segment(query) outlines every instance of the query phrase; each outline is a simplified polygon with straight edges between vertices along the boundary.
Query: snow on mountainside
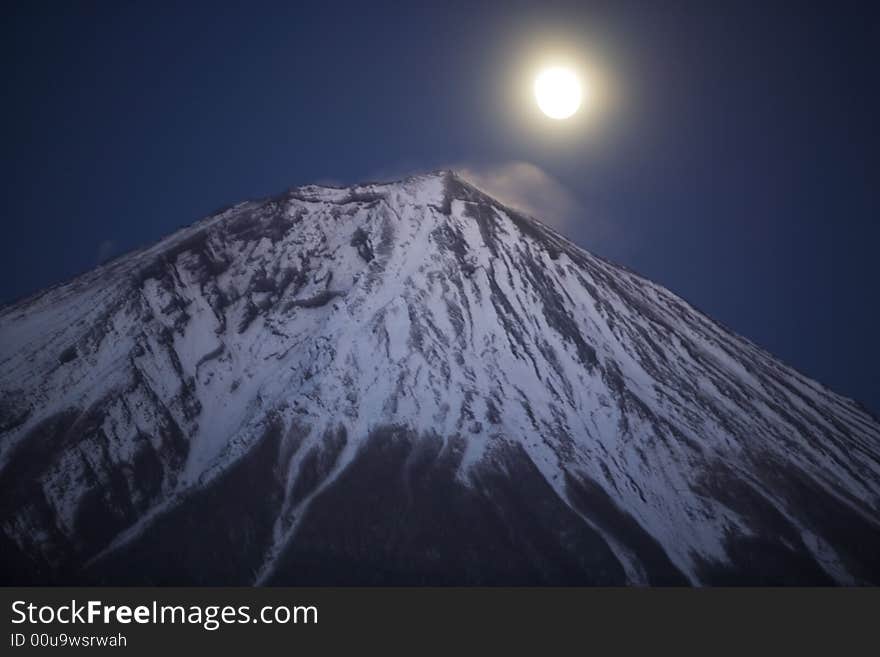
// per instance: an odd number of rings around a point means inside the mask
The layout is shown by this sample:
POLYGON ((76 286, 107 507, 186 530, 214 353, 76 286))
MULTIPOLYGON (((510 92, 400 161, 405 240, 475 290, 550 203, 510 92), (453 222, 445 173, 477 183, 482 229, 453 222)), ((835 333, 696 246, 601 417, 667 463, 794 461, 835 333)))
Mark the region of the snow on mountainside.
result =
POLYGON ((304 186, 269 200, 243 203, 0 312, 0 513, 3 583, 316 584, 406 583, 571 584, 880 583, 880 424, 857 405, 810 380, 708 318, 665 289, 578 248, 537 221, 500 204, 450 172, 346 189, 304 186))

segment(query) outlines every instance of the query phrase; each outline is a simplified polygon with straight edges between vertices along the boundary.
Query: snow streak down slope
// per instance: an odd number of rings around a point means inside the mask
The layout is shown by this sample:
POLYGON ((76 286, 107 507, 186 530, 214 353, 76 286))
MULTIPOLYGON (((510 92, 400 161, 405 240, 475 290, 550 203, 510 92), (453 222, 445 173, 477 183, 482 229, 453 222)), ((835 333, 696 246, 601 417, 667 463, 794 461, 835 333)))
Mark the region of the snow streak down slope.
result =
POLYGON ((813 382, 712 321, 660 286, 585 252, 530 217, 505 207, 449 172, 347 189, 303 187, 266 201, 245 203, 0 312, 0 516, 6 581, 141 583, 548 583, 553 584, 880 583, 880 424, 857 405, 813 382))

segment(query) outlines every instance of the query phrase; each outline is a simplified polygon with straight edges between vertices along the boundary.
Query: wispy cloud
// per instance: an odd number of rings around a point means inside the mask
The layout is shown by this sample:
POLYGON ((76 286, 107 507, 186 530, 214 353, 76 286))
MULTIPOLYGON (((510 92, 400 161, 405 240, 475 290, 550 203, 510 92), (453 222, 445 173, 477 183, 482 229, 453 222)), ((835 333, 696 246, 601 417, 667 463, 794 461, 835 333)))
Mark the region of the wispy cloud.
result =
POLYGON ((453 167, 465 178, 506 205, 519 209, 560 230, 565 230, 583 214, 583 208, 575 196, 562 184, 534 164, 520 161, 479 167, 468 165, 453 167))
POLYGON ((595 252, 614 257, 618 257, 633 248, 633 241, 630 235, 626 238, 598 207, 586 203, 562 183, 536 165, 521 160, 503 163, 479 166, 464 164, 454 168, 465 178, 506 205, 522 210, 554 228, 573 241, 595 252))
POLYGON ((116 254, 116 243, 112 240, 108 239, 102 241, 98 246, 96 256, 97 263, 101 264, 107 261, 116 254))
MULTIPOLYGON (((485 164, 464 162, 440 164, 432 169, 453 169, 470 182, 506 205, 520 210, 551 226, 570 239, 594 252, 613 257, 619 257, 634 248, 633 237, 622 233, 597 206, 584 201, 560 181, 535 164, 524 161, 508 161, 485 164)), ((423 173, 427 170, 402 166, 378 172, 369 180, 398 180, 414 174, 423 173)))

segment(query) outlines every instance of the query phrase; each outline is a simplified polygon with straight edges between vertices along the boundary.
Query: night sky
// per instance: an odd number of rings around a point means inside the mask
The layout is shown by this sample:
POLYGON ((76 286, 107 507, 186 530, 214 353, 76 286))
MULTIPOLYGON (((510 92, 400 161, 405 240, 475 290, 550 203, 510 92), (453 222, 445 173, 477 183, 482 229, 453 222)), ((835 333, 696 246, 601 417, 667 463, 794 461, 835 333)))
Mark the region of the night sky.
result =
POLYGON ((297 184, 385 179, 451 165, 490 173, 528 165, 565 194, 569 214, 562 229, 582 246, 658 281, 720 321, 816 379, 880 412, 880 358, 877 251, 880 247, 879 16, 865 14, 866 3, 649 2, 625 3, 319 3, 186 3, 186 8, 116 2, 5 3, 1 39, 5 119, 2 125, 4 198, 0 266, 0 301, 5 303, 91 268, 99 261, 153 241, 229 203, 274 194, 297 184), (573 129, 531 119, 510 89, 535 47, 550 42, 586 55, 611 91, 606 104, 573 129))

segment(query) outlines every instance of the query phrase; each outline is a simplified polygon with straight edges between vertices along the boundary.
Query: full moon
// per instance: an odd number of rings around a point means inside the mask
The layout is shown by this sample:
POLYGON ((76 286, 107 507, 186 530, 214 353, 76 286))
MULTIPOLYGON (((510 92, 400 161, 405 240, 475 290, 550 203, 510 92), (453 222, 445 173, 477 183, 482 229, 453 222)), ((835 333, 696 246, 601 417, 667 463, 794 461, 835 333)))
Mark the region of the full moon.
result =
POLYGON ((538 106, 544 114, 551 118, 559 120, 568 118, 574 114, 581 105, 582 97, 581 84, 573 71, 567 68, 559 67, 552 67, 541 71, 534 81, 534 91, 538 106))

